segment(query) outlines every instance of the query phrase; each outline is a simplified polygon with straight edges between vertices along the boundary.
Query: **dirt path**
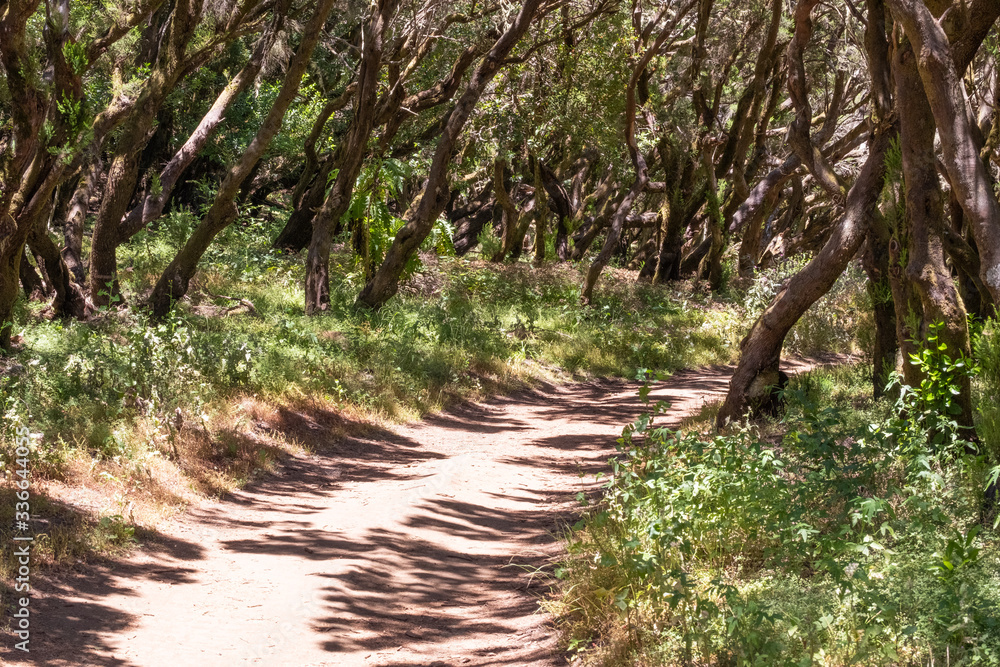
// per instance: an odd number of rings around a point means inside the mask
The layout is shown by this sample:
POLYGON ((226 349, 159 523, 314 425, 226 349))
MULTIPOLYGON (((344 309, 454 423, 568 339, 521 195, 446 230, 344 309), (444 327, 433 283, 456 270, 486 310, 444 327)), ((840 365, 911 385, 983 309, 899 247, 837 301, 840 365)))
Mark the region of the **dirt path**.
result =
MULTIPOLYGON (((543 388, 456 409, 367 439, 348 439, 310 457, 287 460, 280 472, 220 502, 206 502, 161 529, 163 538, 143 547, 131 559, 44 581, 33 598, 32 663, 17 663, 9 641, 0 649, 0 663, 13 664, 203 667, 250 664, 302 666, 560 665, 555 632, 536 602, 546 589, 529 572, 558 558, 560 545, 551 535, 576 513, 575 494, 596 487, 592 473, 602 468, 624 423, 640 412, 636 383, 602 382, 543 388)), ((673 403, 670 420, 678 421, 724 393, 731 369, 723 367, 677 374, 652 394, 673 403)))

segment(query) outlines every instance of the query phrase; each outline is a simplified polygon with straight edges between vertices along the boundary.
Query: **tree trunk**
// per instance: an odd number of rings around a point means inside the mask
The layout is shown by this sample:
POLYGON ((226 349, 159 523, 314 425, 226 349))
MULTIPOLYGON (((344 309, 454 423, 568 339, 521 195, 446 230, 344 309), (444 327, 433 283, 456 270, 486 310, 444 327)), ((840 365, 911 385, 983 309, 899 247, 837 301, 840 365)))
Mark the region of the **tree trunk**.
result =
MULTIPOLYGON (((397 0, 379 0, 375 9, 363 28, 363 50, 352 122, 345 140, 338 149, 337 167, 338 173, 329 194, 312 222, 312 236, 306 263, 305 298, 305 311, 308 316, 329 310, 329 257, 332 240, 332 225, 344 215, 350 206, 355 183, 362 167, 366 145, 374 127, 375 104, 378 98, 378 87, 382 57, 384 32, 396 9, 397 0)), ((367 274, 368 257, 367 230, 364 230, 365 247, 363 260, 367 274)), ((359 220, 356 224, 363 225, 365 221, 359 220)))
POLYGON ((188 0, 177 0, 173 5, 169 26, 162 39, 151 39, 155 46, 152 72, 145 82, 136 101, 121 129, 116 148, 116 153, 109 166, 102 199, 93 230, 90 269, 90 293, 95 306, 108 306, 116 296, 120 299, 120 287, 118 283, 116 249, 127 238, 122 231, 122 221, 134 194, 139 174, 141 153, 153 135, 160 109, 184 73, 188 63, 185 59, 185 53, 201 17, 202 4, 188 0))
MULTIPOLYGON (((936 323, 944 324, 939 333, 940 341, 948 347, 947 354, 954 359, 971 356, 966 310, 957 292, 951 273, 945 263, 943 244, 938 230, 944 227, 944 204, 934 151, 935 127, 934 117, 921 84, 914 54, 908 43, 896 50, 893 70, 895 77, 906 207, 906 221, 909 241, 905 277, 920 301, 919 331, 910 333, 918 335, 921 347, 926 345, 930 326, 936 323)), ((955 399, 962 412, 956 416, 959 426, 971 429, 973 416, 970 378, 964 375, 954 379, 960 389, 955 399)))
POLYGON ((889 280, 889 251, 890 231, 882 215, 876 214, 873 218, 866 239, 866 247, 861 259, 868 278, 867 291, 872 304, 875 329, 872 353, 872 395, 876 400, 882 396, 895 366, 898 345, 896 331, 896 312, 889 280))
POLYGON ((313 226, 312 222, 317 212, 322 206, 326 196, 329 176, 334 166, 334 156, 329 156, 321 162, 315 177, 298 204, 293 210, 285 226, 273 242, 272 246, 294 252, 300 251, 308 246, 311 240, 313 232, 313 226))
POLYGON ((789 331, 810 306, 829 290, 857 252, 869 229, 885 180, 885 157, 892 140, 898 135, 897 128, 886 121, 890 116, 891 87, 888 77, 888 48, 883 21, 884 9, 882 0, 867 0, 868 19, 865 40, 874 107, 873 129, 866 161, 847 196, 844 211, 831 237, 817 255, 800 271, 787 282, 785 287, 753 325, 749 333, 741 343, 741 357, 730 383, 726 398, 717 415, 716 422, 719 427, 741 417, 749 403, 755 398, 754 391, 764 389, 777 374, 783 342, 789 331))
POLYGON ((483 188, 479 194, 469 199, 465 205, 448 213, 449 220, 456 225, 452 240, 457 257, 463 256, 475 248, 479 242, 479 237, 488 224, 493 222, 497 207, 490 195, 493 190, 491 182, 483 188))
POLYGON ((101 167, 99 158, 95 158, 92 163, 86 166, 82 177, 73 193, 67 213, 66 218, 63 223, 64 247, 62 251, 62 256, 74 279, 80 285, 84 284, 85 272, 82 257, 82 246, 85 228, 86 217, 89 207, 91 194, 95 191, 100 177, 101 167))
POLYGON ((904 250, 910 246, 909 232, 904 223, 903 228, 897 230, 896 236, 890 239, 888 246, 889 258, 889 271, 888 276, 893 299, 896 323, 896 339, 903 358, 902 371, 903 382, 912 387, 919 386, 921 378, 916 366, 910 363, 911 357, 919 352, 920 329, 923 318, 922 303, 915 291, 912 282, 906 279, 905 270, 907 264, 904 250))
POLYGON ((741 416, 749 400, 755 397, 748 394, 758 375, 777 370, 784 339, 789 331, 810 306, 830 289, 863 242, 882 188, 885 173, 884 158, 894 132, 879 128, 872 139, 868 158, 848 196, 846 208, 832 236, 819 253, 798 273, 790 279, 786 287, 758 319, 741 345, 741 356, 724 403, 717 416, 717 423, 720 427, 741 416))
POLYGON ((356 301, 356 306, 378 309, 398 292, 398 282, 408 260, 432 230, 434 221, 444 208, 449 198, 448 169, 460 133, 485 89, 502 65, 507 55, 526 32, 541 4, 541 0, 525 0, 515 20, 484 57, 474 72, 465 90, 449 116, 436 150, 420 202, 411 208, 406 224, 399 230, 380 267, 362 290, 356 301))
POLYGON ((581 293, 581 302, 585 305, 589 305, 592 299, 594 287, 603 269, 607 264, 619 242, 624 223, 634 203, 642 192, 647 180, 645 159, 637 152, 639 165, 635 179, 630 189, 615 211, 602 248, 591 264, 585 277, 581 293))
POLYGON ((176 301, 185 295, 202 256, 216 236, 235 220, 237 212, 234 202, 242 183, 264 153, 280 129, 285 113, 295 97, 320 35, 335 0, 319 0, 305 29, 298 47, 288 66, 281 88, 258 131, 238 163, 231 168, 224 179, 212 204, 204 218, 158 279, 149 298, 149 305, 154 317, 161 318, 168 314, 176 301))
POLYGON ((739 231, 747 225, 762 225, 769 209, 768 202, 776 201, 777 193, 794 174, 801 164, 801 159, 796 155, 790 155, 780 166, 775 168, 753 187, 747 197, 737 210, 728 226, 731 233, 739 231))
POLYGON ((969 313, 982 320, 996 316, 996 308, 991 299, 988 291, 980 278, 981 262, 978 252, 965 238, 964 212, 955 196, 954 190, 950 190, 949 209, 951 225, 945 225, 939 230, 947 253, 951 260, 951 266, 956 272, 961 298, 969 313))
POLYGON ((91 310, 81 288, 73 279, 72 274, 62 257, 58 248, 48 235, 47 231, 43 227, 45 220, 41 219, 29 237, 28 245, 42 257, 49 282, 55 293, 52 308, 55 315, 63 317, 72 317, 84 320, 91 310))
POLYGON ((610 183, 604 196, 596 198, 597 202, 597 209, 594 217, 580 225, 573 237, 573 249, 570 258, 575 261, 582 260, 592 245, 599 233, 605 229, 619 202, 619 197, 610 197, 611 189, 610 183))
POLYGON ((17 253, 6 253, 0 254, 0 352, 9 351, 13 320, 13 308, 17 298, 18 289, 20 284, 20 267, 21 259, 24 254, 23 244, 17 253))
POLYGON ((692 195, 690 188, 693 184, 694 164, 689 161, 682 179, 681 187, 673 196, 667 221, 659 251, 656 271, 653 277, 654 284, 680 279, 682 272, 684 233, 697 214, 707 195, 707 187, 702 187, 692 195))
MULTIPOLYGON (((648 172, 646 160, 639 149, 636 138, 636 116, 637 108, 636 87, 653 57, 658 53, 667 37, 678 23, 696 5, 696 0, 692 0, 685 5, 677 9, 675 15, 662 26, 653 43, 647 46, 633 68, 629 82, 626 86, 625 124, 625 139, 635 172, 635 176, 631 187, 617 208, 611 222, 602 250, 590 265, 581 290, 581 302, 588 305, 591 301, 594 288, 599 277, 619 242, 624 222, 634 204, 645 188, 648 181, 648 172)), ((667 11, 665 7, 651 25, 655 25, 667 11)), ((702 3, 700 10, 704 14, 711 3, 702 3)), ((699 17, 699 30, 703 17, 699 17)))
POLYGON ((709 252, 705 259, 704 274, 708 279, 710 288, 714 293, 722 288, 723 281, 722 256, 726 246, 721 212, 717 193, 718 189, 714 166, 715 146, 704 146, 702 152, 702 160, 707 180, 707 223, 711 244, 709 252))
POLYGON ((763 205, 756 208, 752 217, 745 227, 739 248, 737 264, 738 274, 741 278, 750 278, 754 276, 758 260, 760 256, 764 229, 765 224, 769 215, 778 204, 782 191, 778 186, 767 192, 763 205))
MULTIPOLYGON (((540 163, 540 178, 536 179, 536 190, 541 184, 547 195, 545 206, 551 206, 557 217, 554 244, 556 256, 560 261, 568 261, 570 254, 568 240, 569 231, 567 224, 573 213, 569 195, 559 180, 555 172, 543 163, 540 158, 536 160, 540 163)), ((547 215, 540 211, 539 215, 547 215)))
POLYGON ((803 54, 812 34, 811 11, 820 0, 799 0, 794 16, 794 32, 787 49, 786 61, 788 65, 788 86, 790 97, 797 114, 790 125, 787 140, 792 149, 823 189, 836 200, 841 200, 843 192, 837 176, 810 135, 812 120, 803 54))
POLYGON ((496 198, 501 208, 502 214, 502 228, 501 247, 492 258, 492 262, 501 262, 512 252, 514 245, 514 239, 519 226, 520 216, 516 206, 510 196, 505 184, 506 161, 497 158, 494 162, 493 177, 493 187, 496 198))
POLYGON ((246 64, 219 94, 211 107, 185 142, 176 152, 159 173, 159 187, 140 198, 139 203, 126 215, 119 228, 116 241, 121 244, 136 234, 154 220, 160 217, 180 178, 211 138, 218 126, 222 123, 229 108, 236 99, 249 88, 262 69, 267 54, 271 51, 278 33, 282 30, 290 1, 283 0, 274 6, 272 22, 258 40, 246 64))
POLYGON ((107 306, 120 298, 121 294, 118 280, 116 251, 119 244, 118 228, 132 197, 138 174, 138 153, 147 136, 143 136, 130 146, 120 148, 121 152, 111 163, 100 206, 93 229, 90 258, 90 293, 95 307, 107 306))
POLYGON ((39 272, 30 264, 26 248, 19 265, 20 280, 25 296, 28 300, 43 301, 48 295, 48 290, 39 272))
MULTIPOLYGON (((972 117, 961 75, 978 47, 964 49, 952 48, 942 26, 920 0, 885 0, 913 45, 919 73, 939 132, 942 151, 941 158, 959 202, 968 220, 982 259, 981 278, 994 303, 1000 303, 1000 206, 995 195, 985 166, 976 147, 974 130, 978 130, 972 117)), ((967 30, 981 41, 997 14, 993 11, 967 30)), ((989 3, 995 11, 997 3, 989 3)))
POLYGON ((534 174, 535 190, 535 216, 536 228, 534 251, 534 265, 541 265, 545 259, 545 241, 546 227, 549 213, 547 193, 542 181, 541 160, 536 157, 534 174))

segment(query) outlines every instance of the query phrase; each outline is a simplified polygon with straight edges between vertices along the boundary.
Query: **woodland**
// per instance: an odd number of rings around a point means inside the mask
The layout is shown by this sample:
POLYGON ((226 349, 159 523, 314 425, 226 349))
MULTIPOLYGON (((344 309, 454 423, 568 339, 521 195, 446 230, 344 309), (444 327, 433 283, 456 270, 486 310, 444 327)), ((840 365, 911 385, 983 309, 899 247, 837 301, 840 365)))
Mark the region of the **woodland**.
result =
MULTIPOLYGON (((0 0, 0 452, 8 485, 14 484, 14 433, 24 425, 50 446, 32 448, 33 475, 60 484, 94 487, 110 504, 94 515, 44 500, 40 510, 56 531, 40 555, 49 566, 136 548, 135 502, 161 513, 171 483, 203 496, 223 494, 256 479, 302 440, 296 433, 245 435, 272 406, 327 407, 353 421, 399 421, 543 380, 615 377, 641 381, 649 413, 625 427, 599 498, 581 498, 581 521, 565 531, 565 560, 549 571, 553 593, 542 604, 556 620, 567 655, 585 664, 848 665, 1000 664, 1000 556, 996 531, 1000 461, 1000 38, 997 0, 209 0, 0 0), (649 400, 649 389, 676 371, 712 363, 734 363, 724 397, 674 430, 663 425, 670 407, 649 400), (838 359, 789 379, 786 358, 838 359)), ((1 497, 5 533, 13 486, 1 497)), ((5 553, 0 574, 8 584, 14 568, 5 553)))

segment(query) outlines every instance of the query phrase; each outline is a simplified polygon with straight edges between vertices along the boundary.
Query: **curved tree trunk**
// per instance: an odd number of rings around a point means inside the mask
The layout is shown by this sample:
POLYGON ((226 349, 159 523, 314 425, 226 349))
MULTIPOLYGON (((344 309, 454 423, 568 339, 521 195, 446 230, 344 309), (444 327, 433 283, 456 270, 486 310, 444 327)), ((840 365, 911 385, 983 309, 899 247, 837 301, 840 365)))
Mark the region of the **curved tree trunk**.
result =
POLYGON ((0 353, 10 349, 10 341, 13 322, 13 306, 16 301, 20 283, 20 265, 24 252, 22 244, 18 253, 0 253, 0 353))
POLYGON ((26 298, 30 300, 40 301, 45 299, 48 296, 49 292, 40 274, 30 262, 27 253, 27 248, 25 248, 19 266, 19 272, 21 284, 26 298))
POLYGON ((954 45, 950 44, 944 28, 932 15, 926 5, 920 0, 885 0, 913 45, 918 70, 937 126, 942 148, 941 158, 956 196, 968 220, 982 259, 981 278, 994 303, 1000 303, 1000 207, 985 166, 976 147, 975 134, 979 129, 974 122, 961 76, 1000 11, 1000 5, 995 2, 980 3, 982 14, 968 13, 979 20, 966 26, 965 32, 957 37, 954 45))
POLYGON ((145 82, 136 102, 123 126, 117 143, 115 156, 108 167, 102 200, 93 228, 90 268, 90 293, 95 306, 108 306, 115 297, 121 296, 118 282, 116 249, 126 238, 122 233, 122 221, 134 194, 139 174, 141 153, 153 135, 159 111, 189 65, 185 58, 186 49, 201 18, 202 4, 188 0, 177 0, 173 7, 166 36, 162 41, 155 39, 156 51, 153 64, 153 71, 145 82))
POLYGON ((433 228, 433 222, 444 208, 450 195, 447 171, 460 133, 486 87, 501 67, 506 56, 527 31, 541 4, 541 0, 525 0, 515 20, 484 57, 474 72, 465 90, 449 116, 438 144, 423 193, 418 204, 412 207, 405 225, 399 230, 380 267, 362 290, 356 301, 356 306, 377 309, 398 292, 398 284, 406 263, 433 228))
POLYGON ((741 345, 740 361, 731 381, 729 390, 717 417, 717 424, 721 427, 731 420, 740 418, 750 398, 750 387, 758 377, 772 372, 777 377, 778 363, 785 336, 810 306, 829 290, 857 252, 865 237, 884 179, 884 158, 894 132, 882 129, 873 137, 868 158, 848 196, 846 209, 831 238, 816 257, 789 281, 786 287, 755 323, 741 345))
POLYGON ((32 232, 28 242, 30 247, 37 251, 44 261, 47 276, 54 291, 54 299, 51 305, 55 315, 65 317, 73 317, 79 319, 85 319, 90 312, 90 308, 82 289, 74 280, 71 272, 62 257, 59 249, 45 231, 39 231, 32 232))
POLYGON ((682 272, 684 237, 685 232, 701 208, 707 195, 707 188, 703 186, 692 195, 688 190, 693 183, 694 165, 690 163, 681 189, 674 194, 659 251, 656 271, 653 277, 654 284, 680 279, 682 272))
POLYGON ((285 226, 272 243, 273 247, 279 248, 293 252, 298 252, 309 245, 313 234, 313 220, 316 214, 323 204, 326 197, 329 177, 335 165, 335 156, 328 156, 321 162, 315 177, 296 207, 292 211, 285 226))
POLYGON ((594 287, 603 269, 607 264, 619 242, 626 217, 628 216, 634 203, 642 192, 647 181, 645 159, 637 152, 639 165, 636 177, 630 189, 616 209, 611 221, 605 241, 600 252, 591 264, 585 277, 581 293, 581 301, 585 306, 591 302, 594 287))
MULTIPOLYGON (((663 25, 652 44, 648 45, 633 68, 630 79, 626 87, 625 128, 625 138, 635 172, 634 180, 628 192, 618 206, 613 217, 602 249, 590 266, 581 289, 581 302, 588 305, 592 298, 594 288, 599 277, 619 242, 624 222, 634 204, 645 188, 648 181, 647 162, 638 147, 636 139, 636 116, 637 108, 636 87, 653 57, 658 53, 664 42, 676 25, 695 5, 698 0, 692 0, 684 6, 678 9, 673 17, 663 25)), ((656 24, 666 12, 665 8, 651 25, 656 24)))
MULTIPOLYGON (((569 195, 560 182, 555 172, 542 162, 539 157, 540 176, 536 181, 536 188, 542 185, 547 195, 545 206, 550 206, 555 212, 557 217, 554 242, 555 254, 560 261, 569 260, 570 252, 568 240, 569 232, 567 222, 572 216, 572 207, 569 195)), ((544 215, 540 210, 539 215, 544 215)))
POLYGON ((762 205, 755 208, 753 216, 745 226, 738 251, 737 269, 739 277, 746 278, 753 277, 762 249, 762 242, 765 224, 770 213, 778 206, 782 191, 780 187, 775 187, 767 192, 765 200, 762 205))
POLYGON ((795 10, 793 36, 788 45, 786 59, 788 66, 788 89, 792 103, 796 111, 796 115, 789 127, 788 142, 792 149, 816 180, 818 184, 836 200, 842 199, 844 193, 838 178, 810 134, 812 119, 812 112, 809 100, 803 54, 812 34, 811 10, 818 4, 819 0, 799 0, 795 10))
MULTIPOLYGON (((292 212, 284 227, 272 243, 273 247, 297 252, 305 248, 310 244, 313 233, 312 223, 316 213, 323 204, 327 190, 329 176, 334 166, 334 156, 328 155, 321 159, 317 154, 315 148, 324 127, 332 114, 347 105, 356 94, 357 82, 350 84, 339 97, 327 103, 315 122, 304 146, 304 151, 306 158, 303 169, 292 195, 292 212)), ((338 146, 343 140, 337 140, 338 146)))
POLYGON ((229 108, 238 97, 249 88, 262 69, 264 62, 284 24, 285 17, 290 5, 289 0, 283 0, 274 7, 272 23, 258 40, 248 61, 232 80, 219 94, 211 107, 185 142, 176 152, 159 173, 159 187, 154 191, 144 195, 136 206, 131 209, 122 221, 117 233, 117 244, 123 243, 143 229, 151 222, 160 217, 180 178, 208 142, 224 119, 229 108))
POLYGON ((875 104, 874 126, 866 161, 848 194, 844 211, 831 237, 820 251, 805 267, 789 280, 784 289, 758 319, 742 342, 740 361, 732 378, 726 398, 717 415, 717 425, 721 427, 742 416, 754 393, 776 383, 781 350, 787 333, 811 305, 828 291, 857 252, 869 230, 885 178, 885 155, 898 129, 882 120, 889 117, 890 83, 886 75, 888 46, 881 18, 884 14, 882 0, 867 0, 869 21, 866 30, 866 46, 875 104))
POLYGON ((148 300, 154 317, 161 318, 168 314, 176 301, 185 295, 202 256, 216 236, 236 219, 237 211, 234 203, 242 183, 264 153, 279 130, 285 113, 295 96, 335 0, 319 0, 304 31, 299 45, 287 68, 284 80, 276 98, 258 131, 238 163, 231 168, 224 179, 210 208, 201 222, 161 275, 148 300))

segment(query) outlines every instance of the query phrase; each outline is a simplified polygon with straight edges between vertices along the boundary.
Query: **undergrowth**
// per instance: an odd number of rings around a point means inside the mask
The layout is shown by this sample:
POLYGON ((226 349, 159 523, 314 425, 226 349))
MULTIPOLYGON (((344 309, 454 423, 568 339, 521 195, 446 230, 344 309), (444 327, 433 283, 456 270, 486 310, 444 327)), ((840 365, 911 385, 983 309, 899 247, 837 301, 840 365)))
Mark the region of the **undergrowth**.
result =
MULTIPOLYGON (((188 295, 167 319, 157 322, 148 319, 140 303, 197 218, 180 208, 119 249, 123 300, 86 322, 43 320, 36 305, 20 301, 15 324, 19 350, 0 367, 0 458, 9 480, 14 428, 24 424, 33 432, 32 475, 52 483, 88 488, 97 511, 57 520, 55 509, 41 511, 59 526, 76 526, 76 546, 52 550, 56 560, 91 549, 104 553, 133 539, 128 529, 203 495, 224 494, 269 470, 277 459, 305 448, 320 447, 365 424, 414 418, 459 399, 480 398, 537 381, 600 376, 633 377, 639 367, 666 371, 733 360, 750 321, 768 300, 776 274, 764 274, 747 289, 713 297, 703 287, 684 282, 662 287, 635 283, 633 272, 608 270, 590 308, 579 305, 580 265, 550 263, 540 268, 521 263, 499 265, 450 255, 445 230, 433 237, 398 296, 376 313, 354 309, 354 299, 364 283, 366 266, 341 247, 331 258, 331 298, 328 313, 307 319, 303 313, 301 257, 272 249, 269 244, 285 220, 269 208, 228 228, 207 253, 188 295), (120 532, 101 529, 122 524, 120 532)), ((845 335, 839 316, 863 290, 844 290, 814 309, 801 351, 825 346, 831 336, 845 335)), ((0 561, 0 577, 10 570, 0 561)))
POLYGON ((996 507, 985 490, 999 475, 990 448, 962 441, 953 422, 955 378, 979 371, 963 359, 952 359, 943 345, 933 345, 911 360, 927 379, 917 389, 895 384, 894 402, 859 399, 863 384, 849 367, 815 372, 796 380, 786 394, 790 409, 783 429, 750 425, 710 437, 656 426, 655 418, 667 408, 659 403, 624 431, 602 504, 590 510, 568 535, 569 559, 557 570, 562 596, 549 605, 562 622, 570 649, 590 665, 927 665, 994 665, 1000 663, 1000 561, 997 557, 996 507))

